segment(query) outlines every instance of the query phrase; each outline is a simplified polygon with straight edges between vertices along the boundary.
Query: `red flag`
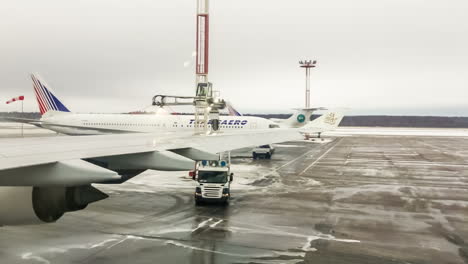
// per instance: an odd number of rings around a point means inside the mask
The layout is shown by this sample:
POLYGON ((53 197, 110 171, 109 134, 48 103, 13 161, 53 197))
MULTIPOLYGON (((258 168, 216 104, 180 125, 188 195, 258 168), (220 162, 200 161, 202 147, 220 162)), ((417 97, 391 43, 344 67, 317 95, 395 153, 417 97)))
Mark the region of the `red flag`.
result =
POLYGON ((22 101, 24 100, 24 96, 19 96, 14 98, 13 98, 6 102, 6 104, 9 104, 16 101, 22 101))

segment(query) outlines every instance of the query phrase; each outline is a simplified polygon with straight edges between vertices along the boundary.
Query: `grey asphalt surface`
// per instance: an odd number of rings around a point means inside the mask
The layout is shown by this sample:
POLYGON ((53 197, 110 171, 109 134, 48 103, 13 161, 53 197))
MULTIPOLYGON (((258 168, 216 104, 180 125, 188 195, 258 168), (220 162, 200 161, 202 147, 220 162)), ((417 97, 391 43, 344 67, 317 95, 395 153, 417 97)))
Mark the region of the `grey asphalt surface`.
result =
POLYGON ((0 228, 0 263, 249 263, 468 263, 468 138, 395 136, 357 136, 333 138, 325 143, 314 143, 302 141, 279 144, 271 160, 251 160, 247 149, 233 153, 233 171, 235 175, 231 204, 227 207, 216 205, 195 206, 193 199, 194 184, 184 172, 163 172, 149 171, 121 185, 96 185, 109 194, 111 198, 91 205, 85 210, 67 214, 55 224, 0 228))

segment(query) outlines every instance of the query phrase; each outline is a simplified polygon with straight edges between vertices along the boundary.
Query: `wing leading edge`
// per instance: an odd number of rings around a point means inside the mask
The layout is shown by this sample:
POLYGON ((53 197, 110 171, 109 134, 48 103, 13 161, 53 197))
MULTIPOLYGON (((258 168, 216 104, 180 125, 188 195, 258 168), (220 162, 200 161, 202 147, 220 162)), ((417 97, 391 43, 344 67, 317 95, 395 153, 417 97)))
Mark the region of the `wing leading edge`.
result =
POLYGON ((172 135, 140 134, 64 137, 35 138, 12 140, 0 140, 0 186, 71 185, 100 182, 119 177, 112 169, 157 169, 154 161, 164 161, 160 164, 166 169, 173 170, 167 164, 177 167, 179 163, 182 170, 189 170, 194 162, 186 157, 212 157, 217 153, 245 147, 300 139, 301 135, 295 130, 269 129, 271 130, 232 134, 204 135, 172 135), (92 164, 86 165, 84 159, 91 159, 108 163, 108 169, 99 167, 92 164), (79 175, 92 175, 87 178, 80 179, 79 175), (67 170, 71 171, 66 178, 67 170))

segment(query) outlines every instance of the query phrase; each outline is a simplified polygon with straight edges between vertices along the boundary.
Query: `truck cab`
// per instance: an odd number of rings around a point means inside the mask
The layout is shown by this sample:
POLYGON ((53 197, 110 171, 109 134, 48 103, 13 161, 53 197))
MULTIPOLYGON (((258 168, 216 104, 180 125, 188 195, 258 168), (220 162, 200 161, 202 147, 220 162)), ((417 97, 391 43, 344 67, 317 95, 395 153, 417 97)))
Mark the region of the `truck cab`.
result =
POLYGON ((230 172, 230 168, 227 162, 223 161, 204 161, 197 163, 195 171, 192 172, 193 179, 197 181, 197 185, 195 189, 195 202, 197 206, 205 202, 219 202, 225 205, 229 204, 230 194, 230 186, 233 179, 233 173, 230 172))

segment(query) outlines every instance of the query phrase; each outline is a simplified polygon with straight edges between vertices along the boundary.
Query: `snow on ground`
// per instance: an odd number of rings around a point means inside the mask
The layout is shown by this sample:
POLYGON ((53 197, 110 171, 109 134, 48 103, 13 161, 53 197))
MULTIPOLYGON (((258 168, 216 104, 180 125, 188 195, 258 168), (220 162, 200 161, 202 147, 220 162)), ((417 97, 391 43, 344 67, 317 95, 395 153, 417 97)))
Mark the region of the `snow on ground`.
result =
POLYGON ((468 137, 468 129, 452 128, 397 128, 375 127, 340 127, 333 131, 322 133, 322 137, 331 136, 338 136, 361 135, 368 135, 391 136, 434 136, 457 137, 468 137))
POLYGON ((188 172, 180 171, 176 172, 162 171, 148 170, 122 184, 114 185, 102 185, 98 188, 108 189, 114 191, 126 191, 145 192, 149 193, 156 192, 159 190, 164 190, 169 188, 174 189, 195 189, 196 184, 188 174, 188 172))
POLYGON ((399 185, 394 185, 390 186, 386 185, 372 185, 368 185, 353 187, 338 187, 334 188, 333 192, 334 192, 333 200, 336 201, 336 200, 349 199, 356 195, 360 194, 379 193, 387 193, 392 194, 396 196, 402 196, 401 188, 405 186, 399 185))

